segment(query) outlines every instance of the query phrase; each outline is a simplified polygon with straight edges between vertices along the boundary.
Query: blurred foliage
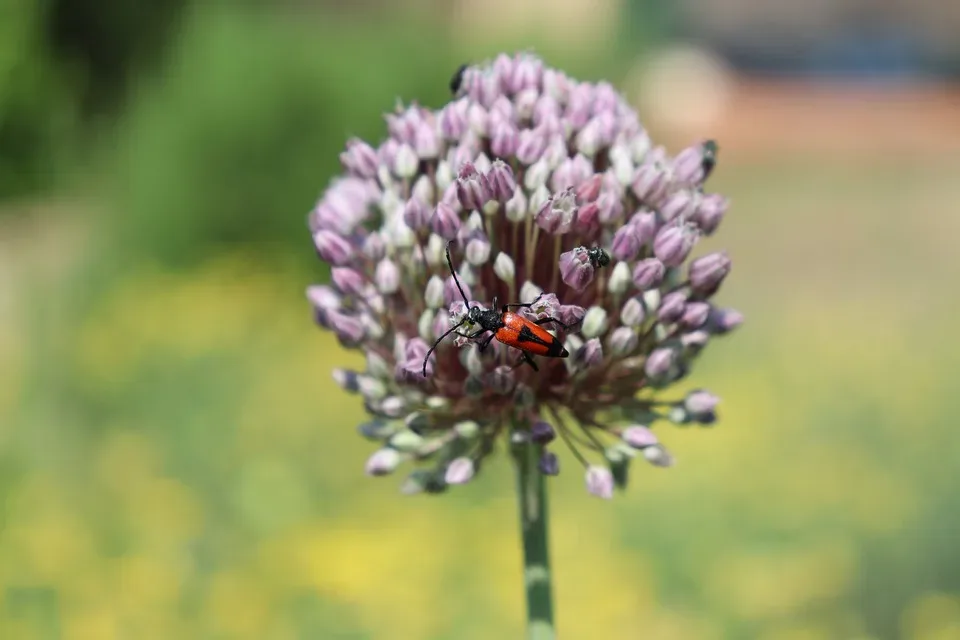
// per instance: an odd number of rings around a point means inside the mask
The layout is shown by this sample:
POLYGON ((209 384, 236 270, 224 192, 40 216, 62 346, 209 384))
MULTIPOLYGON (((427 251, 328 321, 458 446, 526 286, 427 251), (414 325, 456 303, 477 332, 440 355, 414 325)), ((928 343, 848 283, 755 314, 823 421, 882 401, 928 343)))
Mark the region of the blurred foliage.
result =
POLYGON ((53 185, 55 170, 63 154, 71 145, 76 117, 76 106, 70 87, 50 50, 44 33, 48 2, 40 0, 5 0, 0 6, 0 200, 32 194, 53 185))
POLYGON ((119 131, 119 151, 114 172, 119 189, 114 223, 124 245, 133 255, 149 254, 167 263, 190 263, 216 246, 256 242, 264 249, 277 243, 299 247, 308 258, 310 241, 305 225, 308 211, 339 166, 338 155, 348 137, 355 135, 378 139, 386 133, 382 113, 400 99, 439 106, 446 96, 449 77, 456 65, 443 31, 429 24, 399 25, 385 16, 379 22, 346 22, 309 10, 278 12, 226 9, 200 3, 189 17, 161 74, 141 82, 119 131))

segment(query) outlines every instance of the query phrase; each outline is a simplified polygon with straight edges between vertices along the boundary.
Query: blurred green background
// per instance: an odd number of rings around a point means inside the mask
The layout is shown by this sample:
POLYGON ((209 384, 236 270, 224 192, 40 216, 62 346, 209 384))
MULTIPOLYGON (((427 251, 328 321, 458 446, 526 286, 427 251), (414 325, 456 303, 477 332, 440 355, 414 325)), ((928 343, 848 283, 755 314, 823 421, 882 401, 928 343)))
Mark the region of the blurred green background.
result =
POLYGON ((338 167, 337 155, 349 135, 379 140, 386 130, 380 115, 400 100, 443 105, 450 73, 460 62, 529 47, 577 77, 612 80, 635 98, 650 129, 674 152, 696 137, 718 136, 722 157, 711 186, 734 200, 728 221, 703 250, 728 247, 736 267, 720 298, 746 312, 747 325, 709 349, 688 385, 709 387, 724 399, 717 428, 663 430, 662 438, 680 459, 673 470, 637 469, 630 490, 609 504, 587 496, 573 460, 551 485, 558 622, 564 638, 761 638, 766 640, 960 638, 960 446, 956 332, 960 182, 960 92, 948 81, 925 83, 910 74, 880 86, 787 79, 787 70, 748 76, 706 54, 675 49, 678 38, 699 41, 681 13, 658 1, 533 3, 525 10, 504 2, 220 3, 184 0, 147 3, 6 0, 0 14, 0 639, 330 638, 519 638, 524 602, 511 468, 502 456, 474 483, 438 498, 399 497, 396 478, 369 480, 361 471, 371 447, 354 433, 363 409, 334 386, 329 369, 359 362, 313 325, 302 288, 326 277, 313 252, 304 216, 338 167))

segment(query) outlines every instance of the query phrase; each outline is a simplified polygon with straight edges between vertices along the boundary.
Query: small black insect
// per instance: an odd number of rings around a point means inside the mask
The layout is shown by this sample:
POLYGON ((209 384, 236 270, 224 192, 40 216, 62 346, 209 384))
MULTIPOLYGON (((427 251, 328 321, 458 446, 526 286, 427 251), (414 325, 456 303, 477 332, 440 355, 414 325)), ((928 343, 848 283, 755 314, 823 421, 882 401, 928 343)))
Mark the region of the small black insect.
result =
POLYGON ((451 78, 449 85, 452 94, 456 95, 460 90, 465 72, 468 67, 468 64, 462 64, 451 78))
POLYGON ((711 139, 704 142, 703 145, 703 153, 702 164, 703 176, 702 180, 705 182, 717 163, 718 146, 717 142, 711 139))
POLYGON ((594 268, 606 267, 610 262, 610 257, 604 250, 599 247, 591 247, 587 253, 589 259, 594 268))

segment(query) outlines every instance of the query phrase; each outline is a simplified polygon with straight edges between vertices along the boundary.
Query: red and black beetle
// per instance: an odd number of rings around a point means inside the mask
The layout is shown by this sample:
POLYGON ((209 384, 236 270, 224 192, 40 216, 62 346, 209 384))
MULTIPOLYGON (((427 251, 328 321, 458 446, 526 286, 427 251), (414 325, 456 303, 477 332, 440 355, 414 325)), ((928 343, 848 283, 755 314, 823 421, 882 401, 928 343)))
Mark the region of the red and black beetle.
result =
POLYGON ((568 325, 553 317, 544 318, 533 321, 509 310, 512 309, 531 308, 543 294, 530 303, 517 303, 505 304, 497 311, 497 298, 493 300, 492 309, 485 310, 477 306, 471 306, 460 284, 452 264, 448 243, 446 250, 446 259, 451 273, 467 309, 467 313, 462 320, 438 338, 428 351, 423 362, 423 376, 426 377, 426 368, 429 357, 445 337, 454 332, 469 339, 475 339, 487 332, 491 334, 477 345, 481 352, 495 339, 506 345, 520 350, 525 361, 537 372, 538 368, 530 354, 547 357, 564 358, 568 357, 569 353, 558 339, 544 329, 542 325, 552 322, 566 329, 568 325), (481 327, 478 331, 471 334, 456 332, 458 328, 468 321, 481 327))

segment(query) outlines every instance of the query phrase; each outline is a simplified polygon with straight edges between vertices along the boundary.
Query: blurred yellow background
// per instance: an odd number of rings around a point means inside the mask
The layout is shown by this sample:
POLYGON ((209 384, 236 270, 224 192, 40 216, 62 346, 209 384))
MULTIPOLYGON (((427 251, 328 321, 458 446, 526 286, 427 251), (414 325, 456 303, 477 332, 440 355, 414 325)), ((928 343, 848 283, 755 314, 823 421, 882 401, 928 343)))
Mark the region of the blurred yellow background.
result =
POLYGON ((476 482, 439 497, 400 497, 399 478, 369 479, 362 472, 371 445, 355 434, 363 408, 333 384, 329 370, 361 361, 314 326, 302 289, 326 277, 313 252, 304 216, 337 168, 337 156, 347 136, 383 137, 381 114, 399 98, 439 107, 456 64, 533 46, 548 62, 584 79, 609 79, 631 97, 654 136, 674 153, 697 138, 716 137, 722 150, 710 187, 733 199, 722 231, 698 250, 728 247, 735 267, 719 299, 744 311, 747 324, 709 348, 686 385, 708 387, 722 397, 720 423, 712 429, 657 427, 679 463, 671 470, 637 468, 628 491, 609 503, 589 497, 573 459, 550 485, 557 620, 563 638, 960 639, 960 510, 956 324, 960 185, 960 52, 934 37, 929 52, 915 45, 924 25, 956 24, 956 11, 905 24, 899 2, 875 3, 880 28, 857 31, 859 16, 783 4, 773 42, 730 48, 757 30, 748 12, 715 0, 707 12, 653 0, 544 3, 414 2, 220 4, 163 0, 134 13, 89 2, 11 2, 0 45, 0 629, 3 639, 342 638, 520 638, 524 608, 512 469, 501 453, 476 482), (812 46, 803 29, 834 35, 812 46), (785 55, 791 41, 808 43, 804 54, 785 55))

